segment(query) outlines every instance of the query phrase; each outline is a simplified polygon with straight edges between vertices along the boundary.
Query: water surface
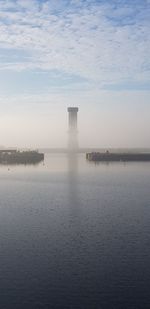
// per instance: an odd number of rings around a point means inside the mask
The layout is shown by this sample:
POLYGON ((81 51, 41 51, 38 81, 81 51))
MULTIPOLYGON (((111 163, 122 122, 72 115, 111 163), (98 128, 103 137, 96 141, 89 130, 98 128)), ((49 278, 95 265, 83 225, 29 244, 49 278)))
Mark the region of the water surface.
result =
POLYGON ((149 288, 150 284, 150 187, 150 163, 146 162, 140 163, 104 163, 96 164, 87 162, 84 155, 68 157, 64 154, 47 154, 44 162, 36 166, 0 166, 0 308, 5 309, 43 308, 100 309, 142 309, 149 308, 150 300, 149 288))

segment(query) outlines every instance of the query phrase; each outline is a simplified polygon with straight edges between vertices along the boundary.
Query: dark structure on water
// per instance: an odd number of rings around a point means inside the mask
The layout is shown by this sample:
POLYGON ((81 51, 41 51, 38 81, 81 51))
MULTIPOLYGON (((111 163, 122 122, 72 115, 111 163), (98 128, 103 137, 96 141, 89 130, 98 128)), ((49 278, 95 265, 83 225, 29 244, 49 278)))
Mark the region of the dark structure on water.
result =
POLYGON ((121 161, 125 162, 128 161, 150 161, 150 153, 138 153, 134 152, 126 153, 118 153, 116 152, 112 153, 108 151, 104 152, 95 152, 87 153, 86 156, 87 160, 92 161, 99 162, 104 161, 102 162, 121 161))
POLYGON ((37 151, 21 151, 9 149, 5 149, 7 150, 0 150, 0 164, 36 164, 44 160, 44 154, 37 151))

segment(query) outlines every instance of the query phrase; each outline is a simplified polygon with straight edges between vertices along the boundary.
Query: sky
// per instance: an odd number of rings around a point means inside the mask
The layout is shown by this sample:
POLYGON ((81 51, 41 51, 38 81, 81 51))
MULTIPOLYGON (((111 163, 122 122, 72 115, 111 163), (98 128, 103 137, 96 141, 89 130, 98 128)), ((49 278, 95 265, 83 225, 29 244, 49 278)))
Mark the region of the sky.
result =
POLYGON ((42 147, 66 147, 68 137, 68 123, 67 106, 79 106, 78 121, 78 133, 80 147, 150 147, 150 52, 150 0, 38 0, 0 0, 0 146, 25 147, 37 148, 42 147))

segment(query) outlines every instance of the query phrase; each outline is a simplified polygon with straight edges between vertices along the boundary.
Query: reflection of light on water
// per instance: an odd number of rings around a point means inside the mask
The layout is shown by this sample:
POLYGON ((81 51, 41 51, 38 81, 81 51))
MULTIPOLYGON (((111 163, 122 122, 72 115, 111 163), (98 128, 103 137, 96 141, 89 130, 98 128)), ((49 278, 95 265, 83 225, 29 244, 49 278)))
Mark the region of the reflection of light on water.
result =
POLYGON ((72 210, 76 212, 76 211, 78 208, 79 203, 78 190, 78 154, 75 152, 69 152, 68 155, 68 178, 69 196, 69 205, 72 210))
POLYGON ((77 154, 78 146, 77 127, 77 119, 78 107, 68 107, 68 111, 69 129, 68 151, 68 172, 69 192, 69 200, 70 208, 76 210, 78 205, 78 192, 77 188, 78 162, 77 154))

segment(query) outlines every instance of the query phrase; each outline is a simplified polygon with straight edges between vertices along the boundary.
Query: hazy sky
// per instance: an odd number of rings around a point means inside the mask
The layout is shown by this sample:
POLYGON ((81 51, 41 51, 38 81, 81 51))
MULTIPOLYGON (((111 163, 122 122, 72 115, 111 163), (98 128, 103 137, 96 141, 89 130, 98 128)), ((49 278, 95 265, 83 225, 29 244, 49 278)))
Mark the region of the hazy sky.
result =
POLYGON ((67 145, 67 106, 79 106, 79 138, 81 146, 114 147, 150 147, 150 86, 149 82, 150 60, 150 0, 39 0, 0 0, 0 145, 23 147, 61 147, 67 145))

